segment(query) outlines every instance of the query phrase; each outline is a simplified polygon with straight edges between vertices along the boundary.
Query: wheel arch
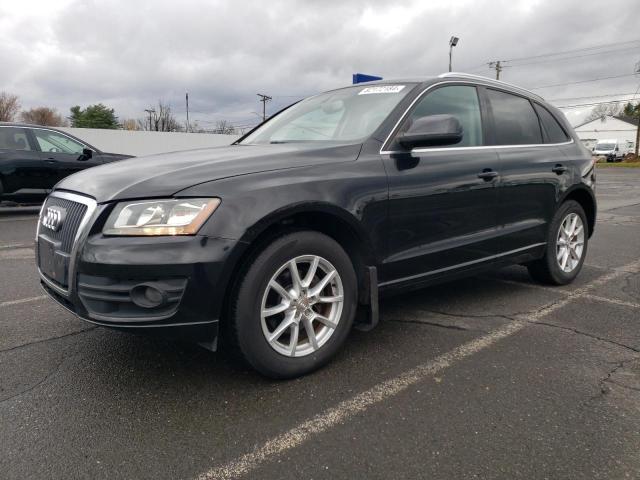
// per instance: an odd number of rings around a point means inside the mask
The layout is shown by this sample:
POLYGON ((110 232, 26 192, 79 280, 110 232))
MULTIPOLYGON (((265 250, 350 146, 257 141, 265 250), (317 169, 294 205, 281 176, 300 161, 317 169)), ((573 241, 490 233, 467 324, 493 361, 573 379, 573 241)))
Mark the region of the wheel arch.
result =
POLYGON ((558 205, 560 205, 569 200, 573 200, 579 203, 582 207, 587 217, 589 232, 589 237, 591 237, 594 231, 596 219, 597 207, 595 197, 592 191, 589 189, 581 187, 577 187, 565 193, 558 205))
POLYGON ((227 280, 223 297, 222 318, 227 315, 231 297, 244 270, 248 268, 252 261, 270 242, 287 233, 304 230, 310 230, 325 234, 339 243, 353 262, 361 298, 366 294, 367 266, 376 266, 376 255, 369 237, 357 218, 347 211, 331 204, 315 203, 297 205, 271 213, 258 221, 246 230, 232 253, 233 260, 225 273, 227 280))

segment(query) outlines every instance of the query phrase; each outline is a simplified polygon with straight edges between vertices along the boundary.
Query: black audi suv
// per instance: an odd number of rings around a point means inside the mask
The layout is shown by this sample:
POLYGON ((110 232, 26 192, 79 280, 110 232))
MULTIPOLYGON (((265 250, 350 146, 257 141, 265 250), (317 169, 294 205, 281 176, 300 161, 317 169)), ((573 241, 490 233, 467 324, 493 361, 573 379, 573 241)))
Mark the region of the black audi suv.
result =
POLYGON ((59 303, 90 323, 129 331, 154 332, 191 339, 212 350, 221 343, 265 375, 280 378, 302 375, 326 363, 345 342, 352 327, 371 329, 378 322, 378 295, 410 289, 509 264, 524 264, 535 279, 549 284, 565 284, 575 279, 585 259, 596 216, 594 162, 561 113, 533 93, 505 83, 466 74, 445 74, 428 79, 388 81, 351 86, 313 96, 285 109, 228 147, 193 150, 118 162, 73 175, 61 181, 43 205, 37 235, 37 261, 43 288, 59 303))
POLYGON ((112 153, 105 153, 72 135, 53 128, 26 124, 0 122, 0 201, 29 202, 41 202, 52 189, 56 183, 67 176, 85 169, 106 163, 131 157, 132 156, 112 153))

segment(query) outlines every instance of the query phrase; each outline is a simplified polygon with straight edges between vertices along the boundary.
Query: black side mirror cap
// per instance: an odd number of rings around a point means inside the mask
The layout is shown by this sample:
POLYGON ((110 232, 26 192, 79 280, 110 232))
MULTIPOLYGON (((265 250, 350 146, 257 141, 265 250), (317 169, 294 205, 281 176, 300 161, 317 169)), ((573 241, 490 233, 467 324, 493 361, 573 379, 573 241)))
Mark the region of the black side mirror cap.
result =
POLYGON ((83 148, 82 154, 80 160, 87 160, 93 157, 93 152, 91 149, 87 148, 83 148))
POLYGON ((408 130, 397 137, 397 141, 405 148, 409 149, 417 147, 438 146, 454 145, 460 142, 463 138, 463 128, 458 119, 451 115, 440 114, 442 115, 431 115, 418 118, 414 120, 408 130))

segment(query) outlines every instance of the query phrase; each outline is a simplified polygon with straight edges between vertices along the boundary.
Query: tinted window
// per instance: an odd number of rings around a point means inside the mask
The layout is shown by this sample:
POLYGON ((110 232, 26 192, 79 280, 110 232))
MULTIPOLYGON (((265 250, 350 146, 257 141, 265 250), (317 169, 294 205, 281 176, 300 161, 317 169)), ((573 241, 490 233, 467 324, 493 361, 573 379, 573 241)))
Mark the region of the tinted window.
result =
POLYGON ((54 152, 72 154, 81 154, 85 145, 75 141, 70 138, 52 131, 36 129, 33 131, 40 148, 44 152, 54 152))
POLYGON ((15 150, 31 150, 26 133, 24 129, 8 127, 2 127, 0 130, 0 149, 15 150))
POLYGON ((539 116, 544 131, 546 135, 546 143, 560 143, 568 141, 568 137, 566 133, 559 123, 547 109, 535 103, 535 108, 539 116))
POLYGON ((457 144, 451 145, 449 147, 472 146, 482 145, 482 126, 479 102, 476 88, 472 86, 449 86, 439 88, 427 94, 419 102, 410 114, 409 120, 404 126, 405 130, 417 118, 430 115, 447 114, 455 116, 463 126, 463 140, 457 144))
POLYGON ((508 145, 541 144, 542 140, 540 125, 536 114, 530 102, 525 98, 495 90, 487 89, 487 93, 492 110, 495 123, 495 143, 498 145, 508 145))

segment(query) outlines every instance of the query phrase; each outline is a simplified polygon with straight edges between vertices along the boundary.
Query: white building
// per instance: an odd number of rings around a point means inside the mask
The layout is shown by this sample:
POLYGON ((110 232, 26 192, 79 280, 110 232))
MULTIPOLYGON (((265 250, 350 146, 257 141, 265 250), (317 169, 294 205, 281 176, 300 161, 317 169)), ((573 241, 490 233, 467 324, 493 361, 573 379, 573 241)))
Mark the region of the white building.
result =
POLYGON ((589 150, 596 144, 598 140, 611 139, 617 139, 620 145, 624 146, 631 151, 635 146, 637 128, 638 120, 620 116, 605 116, 574 127, 575 132, 589 150))

